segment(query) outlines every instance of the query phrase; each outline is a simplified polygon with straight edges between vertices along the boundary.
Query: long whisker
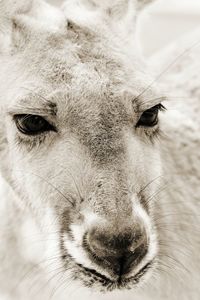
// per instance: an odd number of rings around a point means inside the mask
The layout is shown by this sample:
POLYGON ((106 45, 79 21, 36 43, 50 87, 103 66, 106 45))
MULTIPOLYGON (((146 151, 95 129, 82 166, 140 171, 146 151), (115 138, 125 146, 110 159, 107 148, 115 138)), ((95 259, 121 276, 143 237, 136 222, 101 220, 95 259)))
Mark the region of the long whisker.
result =
POLYGON ((50 265, 57 263, 57 260, 60 259, 61 255, 59 254, 60 255, 50 257, 43 260, 42 260, 36 264, 32 266, 29 270, 24 273, 23 274, 20 278, 17 284, 13 287, 12 292, 14 293, 19 286, 20 285, 24 282, 25 282, 25 280, 31 276, 34 272, 36 270, 45 264, 48 263, 48 266, 52 266, 50 265))
POLYGON ((70 175, 74 183, 76 189, 78 193, 80 201, 82 202, 83 201, 83 197, 81 192, 75 179, 73 175, 66 167, 59 165, 61 167, 70 175))
POLYGON ((162 175, 160 175, 156 177, 150 181, 141 189, 139 193, 140 195, 153 183, 157 180, 161 178, 162 177, 164 176, 162 175))
POLYGON ((174 64, 187 54, 194 48, 200 44, 200 40, 198 40, 198 41, 194 43, 194 44, 187 48, 177 57, 165 68, 162 71, 143 91, 137 96, 136 96, 135 100, 139 98, 143 95, 145 94, 145 92, 149 90, 154 84, 158 82, 167 71, 170 70, 171 67, 175 65, 174 64))
POLYGON ((164 186, 160 187, 161 188, 157 190, 154 194, 149 196, 146 200, 147 206, 154 198, 155 200, 156 195, 157 196, 168 188, 168 184, 166 183, 164 186))
MULTIPOLYGON (((55 186, 50 182, 43 177, 39 175, 32 172, 27 172, 39 178, 43 181, 47 183, 49 185, 55 190, 66 200, 74 207, 75 207, 75 203, 70 200, 55 186)), ((19 170, 16 171, 23 172, 25 171, 19 170)))

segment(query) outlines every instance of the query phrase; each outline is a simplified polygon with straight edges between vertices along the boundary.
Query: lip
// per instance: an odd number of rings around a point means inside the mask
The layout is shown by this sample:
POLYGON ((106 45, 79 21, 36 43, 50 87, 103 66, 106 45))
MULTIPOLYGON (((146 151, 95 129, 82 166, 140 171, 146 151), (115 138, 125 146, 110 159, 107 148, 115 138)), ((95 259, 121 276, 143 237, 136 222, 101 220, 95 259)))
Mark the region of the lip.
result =
POLYGON ((138 283, 140 279, 151 267, 153 265, 154 259, 153 259, 147 263, 145 263, 147 264, 143 267, 133 276, 126 278, 125 281, 128 280, 129 282, 132 281, 136 284, 138 283))
POLYGON ((96 270, 85 267, 83 265, 79 264, 77 264, 80 268, 86 272, 86 274, 89 273, 87 274, 91 274, 98 278, 102 281, 102 280, 106 281, 110 283, 114 283, 115 281, 98 272, 96 270))
POLYGON ((126 288, 128 284, 133 283, 131 284, 135 284, 139 283, 141 277, 149 270, 153 263, 154 259, 150 261, 143 267, 133 276, 125 278, 123 277, 118 277, 117 280, 113 280, 102 274, 93 269, 87 268, 80 264, 77 264, 84 272, 86 276, 91 276, 91 274, 95 277, 97 282, 101 283, 104 287, 112 287, 113 285, 113 289, 116 288, 126 288))

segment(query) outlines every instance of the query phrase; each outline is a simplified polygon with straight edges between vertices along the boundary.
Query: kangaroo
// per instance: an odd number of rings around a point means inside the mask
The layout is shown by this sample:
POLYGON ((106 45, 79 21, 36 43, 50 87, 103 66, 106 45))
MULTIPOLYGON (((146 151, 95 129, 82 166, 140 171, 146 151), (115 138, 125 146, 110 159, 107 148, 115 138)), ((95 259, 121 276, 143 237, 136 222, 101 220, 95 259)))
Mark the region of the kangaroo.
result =
POLYGON ((0 166, 1 170, 0 191, 1 195, 0 210, 1 215, 0 222, 0 296, 0 300, 73 299, 115 299, 158 300, 199 299, 200 260, 199 255, 200 240, 199 231, 200 164, 198 147, 200 134, 198 81, 191 68, 187 79, 177 86, 176 79, 184 69, 178 68, 171 75, 166 76, 165 82, 174 96, 191 84, 184 97, 170 101, 154 79, 142 58, 137 47, 137 15, 150 1, 122 0, 110 1, 84 0, 66 1, 61 8, 56 8, 40 0, 26 0, 20 1, 0 0, 0 166))

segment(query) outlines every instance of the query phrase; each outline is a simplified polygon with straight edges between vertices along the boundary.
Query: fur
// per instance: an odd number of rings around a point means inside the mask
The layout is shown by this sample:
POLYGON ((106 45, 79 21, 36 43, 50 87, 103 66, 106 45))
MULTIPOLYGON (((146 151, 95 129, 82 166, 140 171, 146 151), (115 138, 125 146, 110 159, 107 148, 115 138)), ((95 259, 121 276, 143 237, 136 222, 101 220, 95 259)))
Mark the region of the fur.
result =
MULTIPOLYGON (((199 73, 195 66, 199 57, 198 45, 185 52, 180 63, 173 64, 170 72, 152 79, 148 68, 138 53, 136 39, 136 14, 147 1, 116 1, 114 6, 108 1, 67 1, 62 9, 55 9, 41 1, 16 1, 13 7, 10 2, 2 0, 0 4, 0 66, 0 166, 1 170, 0 187, 1 198, 0 211, 0 239, 1 243, 0 254, 1 267, 0 274, 0 300, 73 299, 114 299, 158 300, 199 299, 200 260, 198 252, 200 244, 199 233, 199 145, 199 73), (84 234, 96 226, 106 234, 115 235, 135 228, 139 223, 144 227, 149 240, 148 251, 144 259, 120 285, 113 279, 107 280, 111 271, 99 265, 88 256, 83 246, 84 234), (57 130, 36 136, 24 135, 18 131, 13 117, 19 114, 31 114, 40 115, 56 126, 57 130), (135 127, 142 112, 160 103, 160 99, 166 99, 166 95, 157 85, 160 78, 171 94, 164 103, 168 111, 160 113, 159 127, 149 129, 135 127), (145 265, 153 260, 146 269, 145 265)), ((161 56, 160 61, 167 60, 176 53, 177 45, 161 56)), ((199 31, 192 39, 199 39, 199 31)))

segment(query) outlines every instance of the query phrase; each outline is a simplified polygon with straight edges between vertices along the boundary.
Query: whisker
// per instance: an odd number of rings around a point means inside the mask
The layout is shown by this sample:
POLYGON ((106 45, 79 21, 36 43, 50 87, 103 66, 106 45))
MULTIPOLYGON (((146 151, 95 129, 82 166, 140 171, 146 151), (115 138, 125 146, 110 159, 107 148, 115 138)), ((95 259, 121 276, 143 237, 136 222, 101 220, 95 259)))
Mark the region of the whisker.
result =
POLYGON ((139 98, 145 94, 145 92, 149 90, 153 85, 159 81, 166 72, 170 70, 170 68, 174 66, 179 60, 187 54, 190 53, 191 50, 196 47, 200 44, 200 40, 199 40, 193 44, 189 47, 184 50, 180 55, 173 60, 172 61, 169 65, 161 71, 150 84, 138 95, 136 96, 135 100, 139 98))
MULTIPOLYGON (((59 189, 50 182, 43 177, 39 175, 32 172, 28 172, 28 173, 33 175, 39 178, 43 181, 47 183, 49 185, 55 190, 66 200, 74 207, 75 207, 75 203, 69 200, 59 189)), ((14 171, 25 172, 22 170, 16 170, 14 171)))
POLYGON ((143 192, 153 183, 157 180, 163 177, 163 175, 160 175, 156 177, 150 181, 140 190, 139 194, 141 195, 142 193, 143 192))
POLYGON ((83 198, 82 194, 74 177, 72 174, 66 167, 59 165, 61 167, 66 171, 67 171, 67 172, 71 177, 74 183, 76 189, 78 193, 80 201, 82 202, 83 198))
POLYGON ((59 255, 50 257, 43 260, 42 260, 36 264, 35 264, 28 270, 19 278, 18 282, 13 289, 12 292, 15 293, 18 287, 24 283, 26 279, 31 277, 34 272, 40 268, 43 264, 48 263, 48 266, 52 266, 50 265, 57 263, 57 260, 61 257, 60 253, 59 255))

